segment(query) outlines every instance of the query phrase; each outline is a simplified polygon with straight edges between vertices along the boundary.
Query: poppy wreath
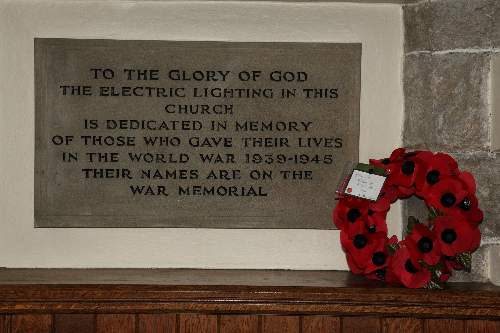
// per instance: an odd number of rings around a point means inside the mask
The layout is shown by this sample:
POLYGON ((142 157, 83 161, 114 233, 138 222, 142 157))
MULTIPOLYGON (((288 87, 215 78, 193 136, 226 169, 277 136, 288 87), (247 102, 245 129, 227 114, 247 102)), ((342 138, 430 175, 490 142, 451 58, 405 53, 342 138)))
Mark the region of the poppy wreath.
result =
POLYGON ((385 170, 386 180, 377 201, 372 201, 344 194, 339 195, 337 204, 333 212, 333 221, 340 231, 340 240, 351 272, 388 283, 398 283, 410 288, 418 288, 441 289, 454 270, 471 270, 471 254, 479 247, 481 235, 478 227, 483 219, 483 213, 478 207, 475 180, 469 172, 459 170, 457 163, 449 154, 426 151, 417 151, 407 152, 403 147, 393 151, 389 158, 370 160, 370 165, 385 170), (388 237, 386 217, 392 203, 399 199, 404 199, 414 195, 423 200, 430 211, 427 221, 419 221, 413 217, 409 217, 404 239, 399 242, 396 236, 388 237))

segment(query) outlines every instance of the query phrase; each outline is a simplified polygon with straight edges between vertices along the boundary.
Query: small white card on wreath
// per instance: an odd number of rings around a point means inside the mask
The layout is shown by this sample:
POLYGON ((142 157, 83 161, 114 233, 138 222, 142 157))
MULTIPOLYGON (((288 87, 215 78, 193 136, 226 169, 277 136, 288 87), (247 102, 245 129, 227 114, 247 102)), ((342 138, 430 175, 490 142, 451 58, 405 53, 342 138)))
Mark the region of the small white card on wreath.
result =
POLYGON ((358 170, 354 170, 347 185, 345 189, 346 194, 374 201, 378 199, 383 186, 386 179, 386 177, 379 175, 366 172, 358 170))

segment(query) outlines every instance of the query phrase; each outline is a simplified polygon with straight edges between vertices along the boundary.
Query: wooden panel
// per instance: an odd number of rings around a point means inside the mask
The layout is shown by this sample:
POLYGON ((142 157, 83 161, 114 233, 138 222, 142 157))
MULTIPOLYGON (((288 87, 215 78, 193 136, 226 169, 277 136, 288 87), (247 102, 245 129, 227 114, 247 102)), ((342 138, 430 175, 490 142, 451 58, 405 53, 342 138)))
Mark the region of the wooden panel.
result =
POLYGON ((327 316, 322 316, 316 315, 314 316, 306 316, 302 317, 302 333, 319 333, 317 332, 326 333, 337 333, 341 332, 341 322, 339 317, 327 316))
POLYGON ((217 315, 189 314, 180 314, 178 319, 179 321, 179 333, 201 333, 199 332, 208 333, 217 333, 217 315))
POLYGON ((220 318, 220 324, 219 333, 259 333, 259 317, 255 315, 221 315, 220 318))
POLYGON ((267 315, 269 316, 262 316, 262 333, 300 333, 300 316, 273 316, 267 315))
POLYGON ((382 318, 382 333, 400 333, 402 332, 407 333, 423 333, 423 320, 419 319, 411 318, 382 318))
POLYGON ((445 319, 425 319, 424 322, 424 332, 443 332, 464 333, 465 331, 465 320, 445 319))
POLYGON ((11 319, 11 333, 52 333, 52 315, 26 315, 13 315, 11 319))
POLYGON ((465 332, 468 333, 496 333, 500 332, 500 321, 480 320, 469 320, 465 321, 465 332))
POLYGON ((138 327, 138 333, 175 333, 176 327, 176 314, 140 314, 138 317, 139 322, 138 327))
POLYGON ((107 314, 103 315, 97 315, 96 322, 96 333, 135 333, 135 315, 119 314, 107 314))
POLYGON ((11 317, 7 315, 0 315, 0 333, 10 333, 10 319, 11 317))
POLYGON ((436 292, 425 292, 380 284, 346 272, 332 271, 228 270, 156 269, 73 269, 0 269, 0 313, 6 314, 27 313, 97 313, 101 314, 124 313, 134 314, 151 313, 197 313, 212 314, 216 313, 233 314, 256 313, 298 315, 335 315, 347 317, 365 315, 389 317, 451 318, 500 320, 500 287, 487 283, 449 283, 444 291, 436 292), (213 300, 226 300, 219 303, 213 300))
POLYGON ((55 333, 95 333, 95 323, 96 319, 95 315, 91 314, 56 314, 54 321, 55 333))
POLYGON ((380 333, 381 331, 380 318, 363 316, 359 316, 357 317, 346 317, 342 318, 342 333, 380 333))

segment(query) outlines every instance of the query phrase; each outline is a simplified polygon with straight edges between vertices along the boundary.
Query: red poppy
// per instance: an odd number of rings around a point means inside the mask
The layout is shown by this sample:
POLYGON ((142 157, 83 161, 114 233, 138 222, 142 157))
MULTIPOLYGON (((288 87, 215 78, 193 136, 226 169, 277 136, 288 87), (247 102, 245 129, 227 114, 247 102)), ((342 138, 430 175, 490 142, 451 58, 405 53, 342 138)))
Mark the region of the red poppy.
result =
POLYGON ((354 274, 361 274, 365 271, 364 270, 361 266, 360 268, 357 263, 354 259, 352 254, 348 252, 346 252, 346 260, 350 271, 354 274))
POLYGON ((403 148, 399 148, 394 150, 391 154, 389 158, 377 159, 371 159, 370 158, 369 163, 373 165, 387 170, 390 171, 393 164, 401 160, 402 158, 405 153, 405 149, 403 148))
POLYGON ((430 282, 431 278, 431 272, 425 268, 420 265, 410 254, 408 247, 402 245, 395 253, 391 261, 391 269, 403 285, 410 288, 421 288, 425 286, 430 282))
POLYGON ((398 193, 398 197, 401 198, 407 198, 415 194, 415 189, 413 186, 409 187, 399 186, 397 187, 398 193))
MULTIPOLYGON (((395 283, 393 284, 399 283, 399 279, 397 277, 391 270, 386 267, 387 268, 379 269, 366 275, 365 274, 366 278, 373 280, 383 281, 387 283, 395 283)), ((390 260, 393 257, 389 257, 390 260)))
POLYGON ((429 189, 429 188, 438 183, 442 179, 459 173, 457 162, 450 155, 442 153, 434 154, 430 152, 422 152, 415 158, 422 162, 415 181, 415 185, 417 190, 417 194, 426 193, 429 189))
POLYGON ((478 204, 478 200, 476 196, 472 194, 469 194, 463 198, 458 204, 456 209, 449 211, 450 216, 455 216, 464 218, 471 223, 476 226, 483 221, 484 215, 483 217, 483 212, 479 209, 478 204))
POLYGON ((407 236, 406 240, 408 241, 407 245, 413 248, 416 254, 417 252, 418 258, 422 260, 429 265, 433 266, 437 264, 440 260, 442 255, 439 246, 439 244, 434 234, 428 227, 421 223, 416 223, 411 232, 407 236))
POLYGON ((366 220, 364 220, 367 229, 369 233, 381 232, 387 235, 387 226, 386 219, 387 213, 390 208, 390 201, 386 198, 380 198, 376 201, 369 203, 366 220))
POLYGON ((364 221, 366 230, 370 233, 380 232, 385 234, 386 236, 388 231, 387 226, 386 219, 387 215, 387 211, 383 212, 376 212, 369 210, 367 219, 364 221))
POLYGON ((400 194, 397 188, 397 187, 390 185, 384 184, 381 191, 380 198, 385 198, 390 201, 389 202, 393 203, 394 202, 399 198, 400 194))
POLYGON ((466 171, 463 171, 458 173, 458 177, 460 181, 462 181, 466 188, 470 193, 476 193, 476 183, 474 178, 472 174, 466 171))
POLYGON ((334 210, 333 217, 334 222, 337 227, 342 230, 346 230, 349 228, 349 224, 353 224, 360 221, 367 216, 368 212, 369 201, 361 199, 356 197, 350 196, 346 196, 339 201, 334 210))
POLYGON ((391 270, 388 269, 390 262, 392 258, 388 250, 388 245, 393 245, 398 243, 397 236, 393 236, 389 239, 383 240, 383 237, 379 237, 381 241, 376 243, 372 250, 371 260, 364 269, 363 273, 367 278, 375 280, 384 281, 387 283, 395 283, 399 282, 399 281, 391 270))
POLYGON ((416 157, 423 153, 419 151, 414 151, 416 152, 405 153, 401 156, 394 162, 390 164, 386 171, 389 175, 389 176, 386 182, 389 185, 397 186, 403 197, 409 196, 413 194, 414 190, 413 186, 417 175, 424 162, 416 157))
POLYGON ((447 215, 458 209, 457 205, 469 194, 462 183, 454 177, 447 177, 442 179, 436 184, 430 188, 428 193, 425 195, 427 204, 441 212, 447 215))
POLYGON ((380 238, 381 241, 376 242, 372 249, 371 260, 368 262, 364 272, 366 274, 374 273, 376 271, 385 269, 389 264, 391 258, 388 251, 387 244, 387 239, 380 238))
POLYGON ((415 178, 418 171, 418 165, 413 158, 409 158, 402 161, 397 162, 392 165, 392 169, 390 171, 390 176, 386 182, 390 185, 407 188, 411 188, 414 184, 415 178))
POLYGON ((346 231, 349 235, 351 237, 360 232, 360 225, 370 233, 381 232, 387 233, 387 226, 385 222, 387 212, 390 208, 390 202, 386 199, 382 198, 374 202, 369 201, 355 197, 350 196, 346 196, 338 203, 333 213, 333 219, 336 226, 341 230, 346 231))
POLYGON ((464 219, 451 216, 438 216, 435 220, 434 231, 442 253, 448 256, 454 256, 461 253, 474 251, 479 247, 481 238, 479 229, 464 219))
POLYGON ((451 276, 451 271, 447 269, 442 269, 440 272, 439 278, 439 282, 444 282, 448 281, 448 280, 451 276))
POLYGON ((456 261, 455 257, 445 256, 443 256, 443 258, 442 262, 444 266, 444 271, 448 271, 450 272, 453 270, 462 270, 465 268, 464 265, 456 261))
POLYGON ((341 244, 345 252, 351 254, 352 265, 364 271, 372 262, 372 256, 375 250, 379 249, 386 243, 386 236, 382 233, 377 233, 371 234, 367 232, 361 232, 351 237, 345 231, 341 231, 340 236, 341 244))

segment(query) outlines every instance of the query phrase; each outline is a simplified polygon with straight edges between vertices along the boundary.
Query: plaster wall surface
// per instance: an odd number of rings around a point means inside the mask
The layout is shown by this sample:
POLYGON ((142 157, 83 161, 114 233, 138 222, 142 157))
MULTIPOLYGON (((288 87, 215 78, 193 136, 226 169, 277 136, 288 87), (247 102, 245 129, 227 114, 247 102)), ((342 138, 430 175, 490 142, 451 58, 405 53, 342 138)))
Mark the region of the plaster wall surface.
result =
MULTIPOLYGON (((403 119, 403 93, 401 81, 403 46, 403 28, 401 6, 394 4, 296 2, 114 1, 0 0, 0 254, 0 266, 13 267, 165 267, 307 269, 346 269, 345 258, 339 243, 339 231, 305 230, 237 230, 195 229, 33 229, 34 108, 33 65, 33 38, 40 37, 138 39, 183 40, 330 42, 361 42, 363 46, 362 67, 360 160, 387 155, 393 148, 401 145, 401 127, 403 119)), ((391 208, 390 231, 399 235, 401 231, 400 207, 391 208)))

